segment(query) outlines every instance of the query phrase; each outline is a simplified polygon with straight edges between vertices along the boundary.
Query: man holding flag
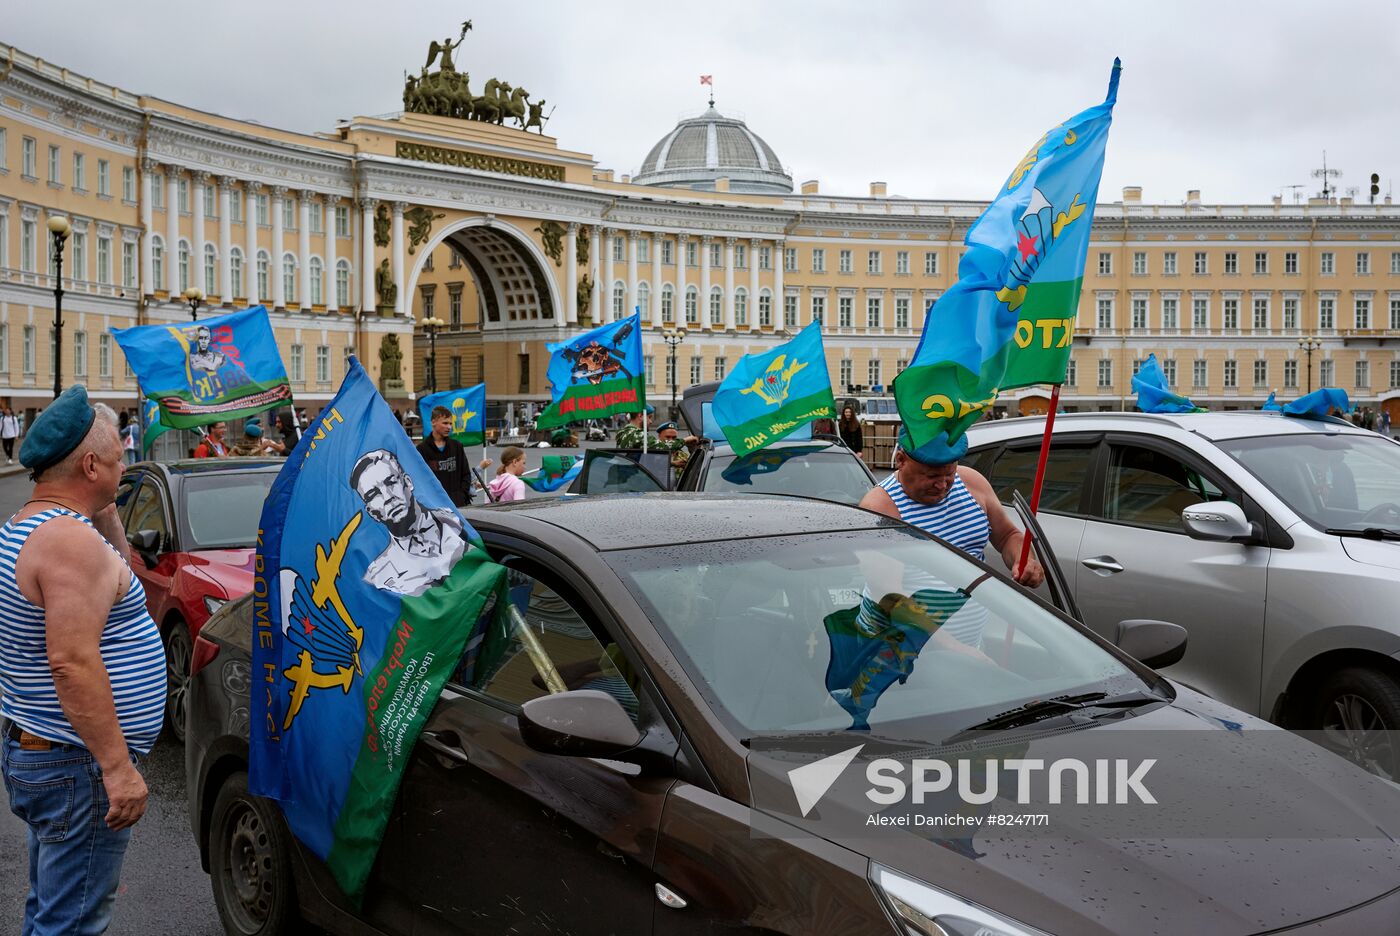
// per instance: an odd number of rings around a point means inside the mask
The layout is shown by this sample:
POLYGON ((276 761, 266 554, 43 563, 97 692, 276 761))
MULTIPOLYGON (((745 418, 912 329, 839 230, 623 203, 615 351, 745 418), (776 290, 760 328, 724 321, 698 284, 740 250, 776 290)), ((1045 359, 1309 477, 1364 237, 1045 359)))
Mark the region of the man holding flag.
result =
MULTIPOLYGON (((472 476, 468 463, 468 456, 464 445, 453 435, 454 419, 453 412, 445 406, 439 405, 430 410, 431 432, 417 446, 418 452, 435 475, 455 507, 463 507, 472 504, 472 476)), ((483 461, 480 467, 484 468, 489 462, 483 461)))

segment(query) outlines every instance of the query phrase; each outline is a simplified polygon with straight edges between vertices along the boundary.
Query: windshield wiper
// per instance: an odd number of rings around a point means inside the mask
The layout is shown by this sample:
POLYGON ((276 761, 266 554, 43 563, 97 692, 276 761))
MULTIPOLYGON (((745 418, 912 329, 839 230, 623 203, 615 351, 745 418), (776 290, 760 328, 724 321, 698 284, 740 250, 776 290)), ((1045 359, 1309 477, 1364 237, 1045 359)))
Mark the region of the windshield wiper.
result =
POLYGON ((1092 708, 1126 709, 1161 702, 1169 701, 1158 695, 1137 691, 1110 697, 1102 691, 1073 695, 1060 696, 1042 700, 1035 700, 1017 708, 995 715, 960 731, 947 739, 944 743, 948 744, 967 739, 980 731, 1014 728, 1036 723, 1051 717, 1092 708))
POLYGON ((1400 531, 1376 527, 1368 527, 1363 529, 1347 528, 1326 528, 1323 532, 1327 534, 1346 537, 1355 537, 1376 540, 1400 540, 1400 531))

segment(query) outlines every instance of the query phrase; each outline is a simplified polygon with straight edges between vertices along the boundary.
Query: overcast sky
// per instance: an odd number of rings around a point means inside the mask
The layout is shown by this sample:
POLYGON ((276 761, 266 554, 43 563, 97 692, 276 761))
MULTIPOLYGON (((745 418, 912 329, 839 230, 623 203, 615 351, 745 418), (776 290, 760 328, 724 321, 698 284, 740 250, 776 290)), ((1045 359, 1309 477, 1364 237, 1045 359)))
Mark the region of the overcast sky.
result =
POLYGON ((1142 185, 1147 202, 1180 203, 1190 187, 1202 189, 1204 202, 1266 202, 1286 185, 1305 183, 1313 192, 1324 147, 1344 189, 1356 185, 1365 200, 1370 172, 1381 173, 1383 194, 1400 169, 1400 116, 1396 104, 1400 4, 1380 0, 1156 2, 897 2, 893 0, 709 0, 689 3, 534 0, 488 4, 416 0, 400 4, 359 0, 250 0, 216 5, 166 0, 68 0, 25 5, 8 18, 0 38, 30 53, 128 90, 286 129, 328 130, 341 118, 399 110, 403 72, 423 65, 429 40, 456 35, 468 16, 475 26, 454 58, 477 92, 490 76, 524 87, 556 109, 547 129, 564 147, 593 154, 603 168, 634 173, 649 150, 680 118, 703 112, 706 96, 697 76, 713 73, 718 109, 741 117, 773 147, 796 181, 819 179, 824 192, 864 196, 871 180, 887 181, 891 195, 986 199, 1043 130, 1103 98, 1113 56, 1122 56, 1124 70, 1100 198, 1115 201, 1123 185, 1142 185))

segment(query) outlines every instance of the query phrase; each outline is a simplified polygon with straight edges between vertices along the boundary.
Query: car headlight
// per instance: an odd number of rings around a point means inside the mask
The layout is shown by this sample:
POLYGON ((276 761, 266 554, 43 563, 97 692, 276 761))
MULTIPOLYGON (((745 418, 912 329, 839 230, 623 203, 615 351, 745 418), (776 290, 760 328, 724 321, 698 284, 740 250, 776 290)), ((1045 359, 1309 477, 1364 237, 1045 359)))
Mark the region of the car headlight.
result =
POLYGON ((895 918, 902 926, 904 936, 1047 936, 1042 931, 1025 926, 914 879, 906 877, 878 864, 872 864, 871 879, 895 918))
POLYGON ((211 616, 227 603, 228 599, 211 596, 204 596, 203 602, 207 611, 211 616))

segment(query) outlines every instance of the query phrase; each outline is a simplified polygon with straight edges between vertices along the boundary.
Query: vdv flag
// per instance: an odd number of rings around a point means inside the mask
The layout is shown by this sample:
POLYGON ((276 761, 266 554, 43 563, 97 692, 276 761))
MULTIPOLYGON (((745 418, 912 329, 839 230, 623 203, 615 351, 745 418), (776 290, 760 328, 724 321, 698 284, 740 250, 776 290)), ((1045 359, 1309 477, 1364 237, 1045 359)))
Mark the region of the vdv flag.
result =
POLYGON ((713 398, 712 411, 723 434, 737 455, 746 455, 786 436, 805 423, 818 418, 835 416, 834 400, 825 358, 819 323, 813 322, 791 340, 764 353, 744 355, 720 385, 713 398))
POLYGON ((159 402, 163 423, 169 428, 188 429, 220 421, 234 421, 282 405, 291 398, 291 390, 265 307, 258 306, 185 324, 159 324, 111 330, 132 368, 145 395, 159 402))
POLYGON ((422 727, 490 601, 502 595, 504 568, 490 561, 476 532, 457 512, 357 360, 352 358, 345 382, 287 459, 264 503, 255 563, 253 681, 251 690, 250 791, 279 801, 292 832, 326 863, 341 888, 352 897, 363 891, 408 758, 422 727))
POLYGON ((1163 371, 1153 352, 1141 366, 1138 373, 1132 377, 1131 384, 1137 395, 1137 408, 1147 413, 1191 413, 1204 411, 1187 398, 1171 391, 1163 371))
POLYGON ((546 346, 552 354, 547 373, 552 389, 553 401, 538 418, 537 428, 543 429, 626 412, 638 412, 645 408, 645 378, 642 350, 640 313, 594 329, 568 341, 546 346))
POLYGON ((544 455, 541 460, 542 466, 538 474, 531 477, 522 477, 523 482, 537 492, 547 493, 555 491, 573 482, 581 472, 584 459, 569 455, 544 455))
POLYGON ((431 411, 438 406, 444 406, 452 412, 452 429, 451 436, 465 446, 479 446, 485 443, 485 409, 486 395, 484 382, 469 388, 442 391, 422 397, 418 404, 425 439, 431 432, 431 411))
POLYGON ((916 449, 944 431, 953 440, 980 417, 1001 390, 1043 382, 1062 383, 1067 365, 1094 208, 1121 68, 1115 59, 1105 102, 1089 108, 1043 135, 1018 163, 1000 192, 968 231, 956 282, 928 311, 921 340, 909 367, 892 383, 898 408, 916 449))
POLYGON ((156 438, 171 428, 162 423, 159 404, 155 400, 148 398, 143 398, 142 411, 142 439, 141 446, 143 457, 148 454, 156 438))
POLYGON ((1302 396, 1284 405, 1282 409, 1285 416, 1322 417, 1329 415, 1334 408, 1348 414, 1352 407, 1345 391, 1339 388, 1327 387, 1302 396))
POLYGON ((1283 406, 1276 401, 1276 393, 1271 391, 1267 399, 1261 408, 1262 411, 1283 412, 1283 406))

